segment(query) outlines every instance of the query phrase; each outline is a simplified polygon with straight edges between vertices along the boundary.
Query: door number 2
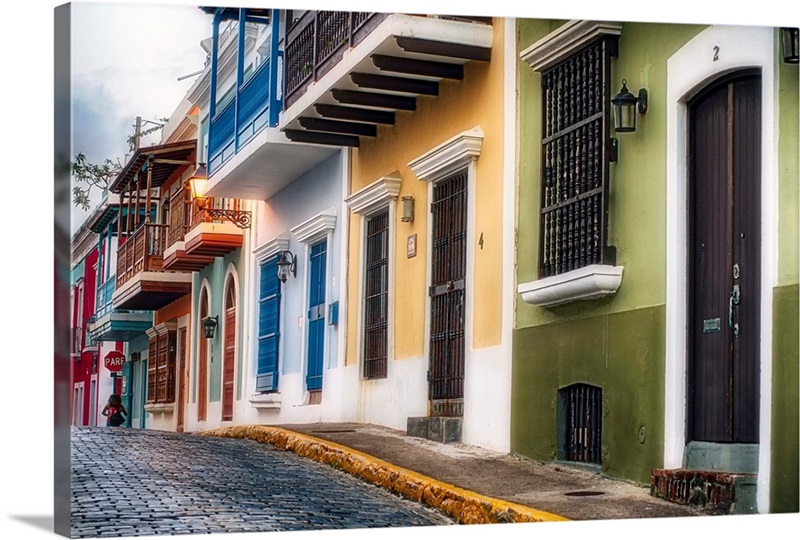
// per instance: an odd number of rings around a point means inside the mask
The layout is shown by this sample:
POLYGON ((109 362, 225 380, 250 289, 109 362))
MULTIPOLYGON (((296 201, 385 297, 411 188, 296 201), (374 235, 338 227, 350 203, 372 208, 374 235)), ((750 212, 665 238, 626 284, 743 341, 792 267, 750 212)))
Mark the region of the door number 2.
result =
POLYGON ((718 61, 719 59, 719 51, 720 49, 718 45, 715 45, 713 48, 714 53, 713 57, 713 61, 718 61))

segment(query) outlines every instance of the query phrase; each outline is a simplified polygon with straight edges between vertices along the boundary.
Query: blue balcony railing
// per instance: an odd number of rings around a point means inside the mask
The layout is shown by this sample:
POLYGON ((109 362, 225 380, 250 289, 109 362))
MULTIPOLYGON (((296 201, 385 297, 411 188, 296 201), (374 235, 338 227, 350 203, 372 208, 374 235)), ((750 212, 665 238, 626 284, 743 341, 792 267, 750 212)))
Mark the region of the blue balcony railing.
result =
MULTIPOLYGON (((274 84, 270 79, 270 74, 280 72, 272 67, 272 56, 261 64, 253 74, 239 89, 235 97, 213 116, 209 126, 208 159, 208 172, 213 172, 240 150, 258 133, 265 127, 277 125, 277 116, 282 106, 281 89, 277 87, 281 78, 279 74, 274 84)), ((279 51, 277 58, 280 66, 283 54, 279 51)))
POLYGON ((98 319, 106 315, 112 311, 112 296, 116 286, 116 276, 111 276, 108 280, 97 289, 97 298, 95 314, 95 318, 98 319))

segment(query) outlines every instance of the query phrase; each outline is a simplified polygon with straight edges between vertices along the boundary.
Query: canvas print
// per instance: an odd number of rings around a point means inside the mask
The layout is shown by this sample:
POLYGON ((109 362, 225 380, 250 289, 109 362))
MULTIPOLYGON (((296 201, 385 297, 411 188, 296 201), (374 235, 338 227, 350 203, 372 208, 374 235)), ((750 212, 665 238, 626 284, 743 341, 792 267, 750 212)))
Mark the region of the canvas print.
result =
POLYGON ((71 119, 68 152, 70 223, 68 284, 61 288, 70 334, 57 360, 70 368, 61 380, 70 463, 56 477, 69 485, 56 531, 72 538, 467 525, 798 512, 798 176, 798 28, 571 19, 237 7, 72 3, 55 10, 70 49, 71 119))

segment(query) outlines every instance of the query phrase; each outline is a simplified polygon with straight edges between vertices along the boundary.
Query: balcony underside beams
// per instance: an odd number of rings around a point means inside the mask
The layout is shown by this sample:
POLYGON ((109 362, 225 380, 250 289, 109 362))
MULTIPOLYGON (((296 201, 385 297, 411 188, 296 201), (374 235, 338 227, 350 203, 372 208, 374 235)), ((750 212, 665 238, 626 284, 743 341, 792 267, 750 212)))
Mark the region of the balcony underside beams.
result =
POLYGON ((359 137, 377 137, 377 124, 393 125, 398 112, 416 112, 418 99, 435 98, 439 96, 441 80, 464 80, 464 64, 473 61, 485 62, 491 59, 491 25, 393 14, 388 16, 356 45, 339 52, 331 64, 333 56, 325 57, 324 70, 314 65, 305 80, 293 89, 281 118, 282 130, 290 140, 326 145, 358 147, 359 137), (356 122, 370 126, 376 131, 345 124, 340 121, 356 122))
POLYGON ((114 309, 144 310, 153 311, 161 308, 191 292, 192 278, 191 273, 183 272, 141 272, 128 281, 114 292, 112 301, 114 309))

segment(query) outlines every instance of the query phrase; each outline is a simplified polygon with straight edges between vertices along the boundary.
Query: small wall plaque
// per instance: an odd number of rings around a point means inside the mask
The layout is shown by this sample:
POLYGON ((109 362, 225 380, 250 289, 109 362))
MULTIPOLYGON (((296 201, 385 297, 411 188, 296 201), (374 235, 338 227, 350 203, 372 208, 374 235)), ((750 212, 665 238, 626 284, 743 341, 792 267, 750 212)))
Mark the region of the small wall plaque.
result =
POLYGON ((417 246, 417 233, 407 236, 407 258, 412 258, 416 256, 417 246))
POLYGON ((720 331, 720 318, 715 318, 713 319, 707 319, 703 321, 703 333, 711 333, 720 331))

